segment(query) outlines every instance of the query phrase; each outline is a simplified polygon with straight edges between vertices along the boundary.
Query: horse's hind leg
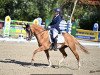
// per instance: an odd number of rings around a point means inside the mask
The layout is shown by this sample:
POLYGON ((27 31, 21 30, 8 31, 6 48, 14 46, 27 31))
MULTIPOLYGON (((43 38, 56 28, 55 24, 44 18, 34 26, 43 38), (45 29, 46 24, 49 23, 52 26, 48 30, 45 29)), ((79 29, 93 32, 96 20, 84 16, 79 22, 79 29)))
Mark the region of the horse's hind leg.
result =
POLYGON ((79 69, 81 65, 80 62, 78 53, 77 53, 75 44, 74 44, 70 46, 69 47, 75 56, 78 62, 78 67, 79 69))
POLYGON ((46 50, 44 51, 47 57, 49 64, 48 68, 49 67, 53 66, 52 65, 49 54, 49 52, 50 51, 46 50))
POLYGON ((59 67, 60 65, 67 56, 66 51, 65 53, 65 48, 68 46, 64 46, 59 49, 63 56, 63 57, 59 62, 59 67))

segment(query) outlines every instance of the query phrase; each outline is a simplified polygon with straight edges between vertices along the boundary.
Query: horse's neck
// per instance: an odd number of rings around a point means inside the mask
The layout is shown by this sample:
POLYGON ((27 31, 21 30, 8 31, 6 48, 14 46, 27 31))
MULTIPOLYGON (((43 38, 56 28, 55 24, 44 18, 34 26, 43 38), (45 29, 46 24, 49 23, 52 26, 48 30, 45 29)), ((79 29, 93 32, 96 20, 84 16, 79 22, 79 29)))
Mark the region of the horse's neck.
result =
POLYGON ((45 29, 40 26, 36 25, 34 25, 34 31, 36 35, 37 33, 37 35, 42 33, 45 29))
POLYGON ((45 41, 44 37, 47 37, 44 35, 48 32, 46 30, 40 27, 39 28, 37 27, 34 28, 35 30, 34 34, 37 40, 39 45, 41 45, 43 41, 44 39, 45 41))
POLYGON ((37 40, 40 40, 41 39, 43 35, 42 35, 45 31, 45 29, 40 26, 36 25, 32 25, 34 26, 32 27, 34 31, 34 34, 37 40))

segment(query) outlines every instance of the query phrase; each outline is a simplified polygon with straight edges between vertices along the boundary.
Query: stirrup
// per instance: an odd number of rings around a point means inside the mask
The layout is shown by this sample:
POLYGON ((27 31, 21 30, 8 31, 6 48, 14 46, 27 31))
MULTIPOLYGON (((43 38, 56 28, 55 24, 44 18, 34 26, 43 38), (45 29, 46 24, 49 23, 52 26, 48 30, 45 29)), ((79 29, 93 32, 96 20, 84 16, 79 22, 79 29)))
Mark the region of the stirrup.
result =
POLYGON ((56 47, 54 43, 52 43, 49 49, 50 50, 58 51, 57 50, 57 45, 56 47))
POLYGON ((55 51, 57 51, 57 47, 54 46, 53 49, 55 51))
POLYGON ((52 49, 55 51, 57 51, 57 48, 52 49))
POLYGON ((52 50, 53 48, 52 43, 49 48, 49 50, 52 50))
POLYGON ((56 51, 57 51, 57 44, 54 43, 53 50, 56 51))

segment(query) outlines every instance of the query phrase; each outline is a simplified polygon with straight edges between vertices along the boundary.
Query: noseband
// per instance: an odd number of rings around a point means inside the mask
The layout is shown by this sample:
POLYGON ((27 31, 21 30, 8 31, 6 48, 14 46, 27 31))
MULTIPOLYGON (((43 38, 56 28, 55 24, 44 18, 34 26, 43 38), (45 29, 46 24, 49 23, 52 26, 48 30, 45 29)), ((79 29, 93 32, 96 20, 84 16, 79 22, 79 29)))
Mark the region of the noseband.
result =
MULTIPOLYGON (((32 37, 34 33, 33 33, 31 28, 30 27, 28 28, 27 26, 26 30, 28 34, 27 40, 31 40, 32 37)), ((40 32, 34 34, 37 35, 41 34, 42 36, 41 32, 42 33, 47 30, 43 30, 40 32)))
POLYGON ((30 40, 32 38, 33 34, 31 28, 27 29, 29 28, 26 28, 26 31, 28 34, 27 40, 30 40))

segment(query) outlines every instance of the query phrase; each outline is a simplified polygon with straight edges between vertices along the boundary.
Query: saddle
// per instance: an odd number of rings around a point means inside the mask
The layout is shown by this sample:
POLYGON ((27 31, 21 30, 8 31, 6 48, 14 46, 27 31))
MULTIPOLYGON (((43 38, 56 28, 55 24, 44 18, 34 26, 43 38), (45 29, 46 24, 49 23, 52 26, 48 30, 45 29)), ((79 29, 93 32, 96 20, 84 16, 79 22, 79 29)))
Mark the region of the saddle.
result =
MULTIPOLYGON (((65 40, 63 35, 61 34, 63 33, 59 34, 58 34, 56 38, 57 39, 57 43, 64 43, 65 40)), ((50 43, 51 42, 52 44, 52 40, 50 30, 48 34, 49 34, 50 43)))
POLYGON ((57 41, 57 43, 64 43, 65 40, 63 35, 62 34, 58 34, 57 41))
POLYGON ((55 37, 56 43, 54 43, 53 44, 52 39, 49 32, 49 37, 50 41, 52 44, 50 50, 54 49, 52 50, 56 51, 58 50, 56 49, 61 47, 61 45, 57 46, 57 44, 64 43, 65 40, 62 34, 58 34, 56 38, 55 37))

